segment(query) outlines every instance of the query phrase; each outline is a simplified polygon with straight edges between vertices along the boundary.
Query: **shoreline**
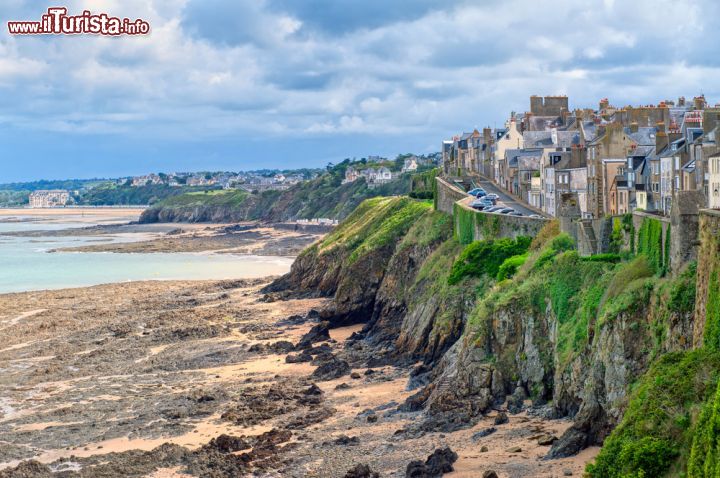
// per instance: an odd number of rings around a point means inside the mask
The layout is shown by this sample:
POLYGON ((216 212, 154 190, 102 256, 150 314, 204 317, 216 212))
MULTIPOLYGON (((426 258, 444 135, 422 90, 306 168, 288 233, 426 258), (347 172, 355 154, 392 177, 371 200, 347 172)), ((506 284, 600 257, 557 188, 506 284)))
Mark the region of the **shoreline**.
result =
POLYGON ((6 207, 0 208, 0 217, 7 216, 22 216, 26 217, 45 216, 72 216, 76 215, 95 216, 116 216, 120 215, 125 216, 135 216, 138 218, 146 208, 137 206, 127 207, 106 207, 81 207, 59 208, 34 208, 24 207, 12 208, 6 207))
POLYGON ((363 363, 373 351, 351 337, 362 325, 335 328, 312 344, 312 362, 291 362, 287 357, 299 355, 296 345, 317 322, 317 313, 330 303, 328 298, 270 300, 260 291, 269 278, 255 280, 132 282, 73 289, 0 295, 0 332, 8 337, 0 350, 0 397, 0 429, 4 442, 0 447, 0 477, 10 477, 18 464, 27 477, 43 476, 44 468, 119 476, 219 476, 245 475, 341 477, 356 464, 366 464, 383 476, 402 477, 409 461, 426 458, 434 449, 449 446, 460 455, 451 478, 481 476, 484 470, 493 469, 503 477, 529 476, 550 477, 569 471, 578 476, 597 450, 591 448, 576 458, 542 461, 548 447, 536 444, 538 434, 559 434, 570 425, 570 420, 548 420, 526 414, 513 415, 490 436, 474 441, 473 434, 494 424, 497 413, 493 411, 473 427, 449 433, 430 432, 416 437, 397 433, 417 421, 419 412, 403 412, 397 407, 417 390, 408 389, 409 367, 391 364, 369 368, 363 363), (335 360, 347 360, 351 368, 340 375, 318 376, 318 369, 335 360), (42 463, 26 462, 33 457, 42 463))
POLYGON ((0 282, 2 292, 17 292, 76 288, 149 279, 163 281, 190 279, 213 280, 251 278, 285 273, 289 270, 290 264, 303 249, 323 237, 323 233, 289 229, 280 224, 276 227, 254 223, 209 225, 205 224, 148 224, 128 223, 127 218, 114 215, 82 217, 71 215, 48 217, 24 218, 30 225, 8 221, 1 224, 0 241, 11 244, 4 258, 0 253, 0 264, 18 265, 12 254, 22 253, 25 262, 34 264, 33 272, 14 277, 7 267, 0 282), (146 259, 139 254, 151 254, 146 259))

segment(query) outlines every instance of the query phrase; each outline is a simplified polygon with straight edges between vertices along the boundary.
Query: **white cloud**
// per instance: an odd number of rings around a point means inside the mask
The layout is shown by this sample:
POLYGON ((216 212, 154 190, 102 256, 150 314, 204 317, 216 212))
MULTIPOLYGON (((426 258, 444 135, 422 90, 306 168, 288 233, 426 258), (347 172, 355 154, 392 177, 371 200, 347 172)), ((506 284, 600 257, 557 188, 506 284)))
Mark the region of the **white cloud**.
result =
MULTIPOLYGON (((310 19, 280 10, 268 0, 231 2, 240 11, 221 28, 217 23, 217 6, 189 0, 151 1, 74 0, 68 4, 71 12, 85 8, 151 21, 152 35, 139 38, 11 38, 6 34, 0 36, 0 91, 3 106, 14 112, 15 122, 23 127, 88 134, 113 132, 138 136, 186 137, 190 130, 195 138, 235 135, 258 137, 350 134, 415 135, 418 144, 438 143, 443 135, 478 125, 500 123, 511 109, 524 110, 530 94, 569 94, 574 106, 593 105, 602 96, 618 97, 618 102, 654 102, 667 96, 692 95, 702 88, 709 97, 720 95, 718 61, 703 46, 717 44, 719 34, 710 24, 717 9, 710 1, 641 0, 620 6, 609 0, 536 2, 516 0, 453 4, 383 24, 342 32, 312 30, 310 19)), ((13 16, 25 16, 29 5, 15 1, 13 16)))

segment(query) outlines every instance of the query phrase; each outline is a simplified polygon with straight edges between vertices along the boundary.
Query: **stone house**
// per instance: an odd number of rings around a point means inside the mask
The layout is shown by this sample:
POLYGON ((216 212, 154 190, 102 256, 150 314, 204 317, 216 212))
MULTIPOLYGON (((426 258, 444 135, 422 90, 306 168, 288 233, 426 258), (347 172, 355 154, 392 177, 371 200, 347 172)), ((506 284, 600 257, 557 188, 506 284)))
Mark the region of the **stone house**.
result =
POLYGON ((70 199, 70 195, 69 191, 63 190, 38 190, 31 193, 29 197, 29 206, 32 208, 40 208, 61 207, 66 206, 70 199))
POLYGON ((401 170, 403 173, 408 172, 413 172, 417 170, 418 168, 418 162, 416 157, 415 156, 411 156, 411 157, 404 160, 404 162, 403 166, 401 170))
POLYGON ((720 209, 720 153, 713 154, 707 158, 708 162, 708 181, 709 189, 707 197, 707 204, 710 209, 720 209))
POLYGON ((560 151, 549 153, 544 161, 542 174, 543 192, 543 211, 552 216, 557 216, 557 210, 560 203, 560 198, 562 194, 573 192, 577 195, 581 212, 584 216, 588 212, 584 209, 586 205, 587 181, 586 154, 584 148, 577 147, 570 151, 560 151))
POLYGON ((353 167, 349 165, 346 169, 345 174, 345 178, 343 179, 342 184, 350 183, 355 181, 361 177, 361 176, 360 172, 353 167))
POLYGON ((506 188, 508 171, 507 166, 506 151, 510 149, 516 150, 524 147, 522 134, 518 128, 516 117, 513 115, 507 123, 504 133, 495 143, 495 149, 493 155, 493 178, 496 183, 506 188))

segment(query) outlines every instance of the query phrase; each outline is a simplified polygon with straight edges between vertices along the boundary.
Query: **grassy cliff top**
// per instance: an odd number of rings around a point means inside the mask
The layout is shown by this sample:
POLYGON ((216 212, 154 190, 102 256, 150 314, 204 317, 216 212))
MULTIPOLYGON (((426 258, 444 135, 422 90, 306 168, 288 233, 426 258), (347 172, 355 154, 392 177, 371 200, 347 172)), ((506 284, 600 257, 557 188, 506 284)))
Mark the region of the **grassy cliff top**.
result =
POLYGON ((158 206, 167 207, 207 206, 237 206, 243 203, 249 197, 249 192, 234 190, 230 191, 226 190, 213 190, 211 191, 205 191, 191 192, 168 198, 158 204, 158 206))
POLYGON ((398 241, 423 214, 433 211, 430 201, 421 201, 403 197, 378 197, 364 200, 347 219, 318 245, 317 251, 321 254, 340 247, 349 252, 349 259, 351 263, 367 253, 384 246, 398 241))

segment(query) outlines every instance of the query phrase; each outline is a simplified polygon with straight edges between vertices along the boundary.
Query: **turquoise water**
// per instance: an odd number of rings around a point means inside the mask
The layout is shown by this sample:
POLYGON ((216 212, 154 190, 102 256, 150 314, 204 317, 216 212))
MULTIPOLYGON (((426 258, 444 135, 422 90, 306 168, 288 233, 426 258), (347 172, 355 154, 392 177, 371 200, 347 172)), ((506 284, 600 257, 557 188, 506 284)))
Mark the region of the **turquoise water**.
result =
MULTIPOLYGON (((48 253, 48 249, 97 243, 99 236, 77 237, 16 237, 0 236, 0 293, 87 286, 108 283, 141 280, 186 280, 251 278, 282 274, 288 271, 293 260, 289 258, 225 254, 187 253, 122 254, 112 253, 48 253)), ((64 222, 49 221, 49 222, 0 223, 0 233, 10 231, 65 229, 69 227, 84 227, 92 224, 68 221, 64 222)), ((147 235, 125 234, 112 239, 116 241, 143 240, 147 235)))

